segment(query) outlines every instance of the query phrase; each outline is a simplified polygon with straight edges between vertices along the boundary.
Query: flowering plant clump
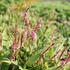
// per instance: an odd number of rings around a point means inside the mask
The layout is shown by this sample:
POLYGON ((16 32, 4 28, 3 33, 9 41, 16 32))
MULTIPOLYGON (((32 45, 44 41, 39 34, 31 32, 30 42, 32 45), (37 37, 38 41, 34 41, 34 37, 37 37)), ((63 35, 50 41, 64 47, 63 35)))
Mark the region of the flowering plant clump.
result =
POLYGON ((21 2, 19 1, 12 2, 8 0, 9 2, 6 1, 2 2, 1 1, 0 16, 0 70, 69 70, 70 60, 70 23, 70 11, 69 7, 70 3, 66 2, 57 2, 51 3, 53 2, 42 3, 38 3, 29 5, 25 7, 25 6, 20 9, 11 6, 12 4, 13 3, 19 5, 20 8, 21 2), (5 2, 7 3, 9 7, 3 4, 5 4, 5 2), (4 7, 2 10, 2 6, 4 7), (19 4, 20 2, 20 6, 19 4))

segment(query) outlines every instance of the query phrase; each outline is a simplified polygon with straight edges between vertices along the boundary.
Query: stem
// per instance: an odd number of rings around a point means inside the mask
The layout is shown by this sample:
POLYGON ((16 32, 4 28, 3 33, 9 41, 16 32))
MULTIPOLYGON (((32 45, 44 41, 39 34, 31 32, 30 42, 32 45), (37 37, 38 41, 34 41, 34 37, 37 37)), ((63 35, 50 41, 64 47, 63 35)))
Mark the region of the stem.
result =
POLYGON ((42 58, 47 51, 54 45, 56 44, 54 43, 53 43, 43 52, 42 52, 37 62, 39 63, 42 58))
POLYGON ((59 61, 60 60, 63 54, 67 47, 64 47, 64 48, 61 53, 59 57, 59 61))
POLYGON ((52 43, 45 51, 41 53, 41 57, 42 56, 54 45, 56 44, 54 43, 52 43))
POLYGON ((57 56, 60 51, 60 48, 55 54, 52 58, 51 56, 51 60, 57 56))

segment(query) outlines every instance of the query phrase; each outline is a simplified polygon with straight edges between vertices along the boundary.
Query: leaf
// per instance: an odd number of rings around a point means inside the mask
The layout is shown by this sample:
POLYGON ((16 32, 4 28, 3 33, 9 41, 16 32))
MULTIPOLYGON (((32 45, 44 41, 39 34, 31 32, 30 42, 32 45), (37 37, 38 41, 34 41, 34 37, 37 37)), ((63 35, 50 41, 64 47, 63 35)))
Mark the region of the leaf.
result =
POLYGON ((20 65, 19 68, 21 70, 27 70, 29 69, 22 68, 20 65))
POLYGON ((3 56, 0 56, 0 61, 8 60, 9 59, 3 56))
POLYGON ((4 62, 1 64, 1 69, 0 70, 8 70, 9 64, 4 62))
POLYGON ((38 58, 39 58, 40 54, 36 54, 32 55, 28 60, 27 63, 29 66, 32 65, 37 62, 38 58))

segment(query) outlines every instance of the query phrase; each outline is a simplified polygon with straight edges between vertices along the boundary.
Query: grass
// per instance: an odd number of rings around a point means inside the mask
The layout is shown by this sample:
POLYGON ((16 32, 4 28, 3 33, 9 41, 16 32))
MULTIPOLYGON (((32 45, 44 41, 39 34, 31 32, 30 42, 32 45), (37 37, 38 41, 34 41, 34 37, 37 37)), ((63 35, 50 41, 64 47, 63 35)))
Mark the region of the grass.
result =
POLYGON ((0 70, 33 70, 69 70, 70 60, 70 27, 70 7, 69 9, 70 3, 66 2, 57 2, 51 3, 53 2, 41 3, 34 3, 25 7, 24 8, 23 3, 21 7, 22 0, 21 2, 15 1, 15 4, 14 2, 10 2, 6 1, 2 0, 4 1, 0 1, 0 34, 0 66, 0 70), (14 5, 16 6, 13 6, 14 5))

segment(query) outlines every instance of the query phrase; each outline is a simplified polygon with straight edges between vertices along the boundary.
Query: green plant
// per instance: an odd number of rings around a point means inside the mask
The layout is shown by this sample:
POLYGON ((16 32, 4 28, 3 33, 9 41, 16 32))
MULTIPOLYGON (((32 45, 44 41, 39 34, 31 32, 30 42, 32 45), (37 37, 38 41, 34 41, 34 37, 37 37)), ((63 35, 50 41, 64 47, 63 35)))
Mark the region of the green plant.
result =
MULTIPOLYGON (((67 49, 69 49, 70 45, 70 12, 70 8, 69 10, 70 3, 66 2, 62 3, 63 2, 59 2, 51 3, 53 2, 43 3, 38 3, 30 6, 26 8, 21 10, 22 11, 18 11, 18 9, 13 9, 7 1, 6 1, 8 4, 8 6, 4 5, 4 7, 3 12, 1 8, 0 9, 1 12, 0 13, 1 18, 0 19, 0 49, 1 47, 0 54, 0 70, 33 70, 59 70, 64 69, 62 70, 67 70, 69 69, 67 65, 70 60, 69 51, 67 53, 67 49), (62 64, 63 61, 63 66, 62 64)), ((4 3, 2 1, 1 3, 2 7, 4 3)))

